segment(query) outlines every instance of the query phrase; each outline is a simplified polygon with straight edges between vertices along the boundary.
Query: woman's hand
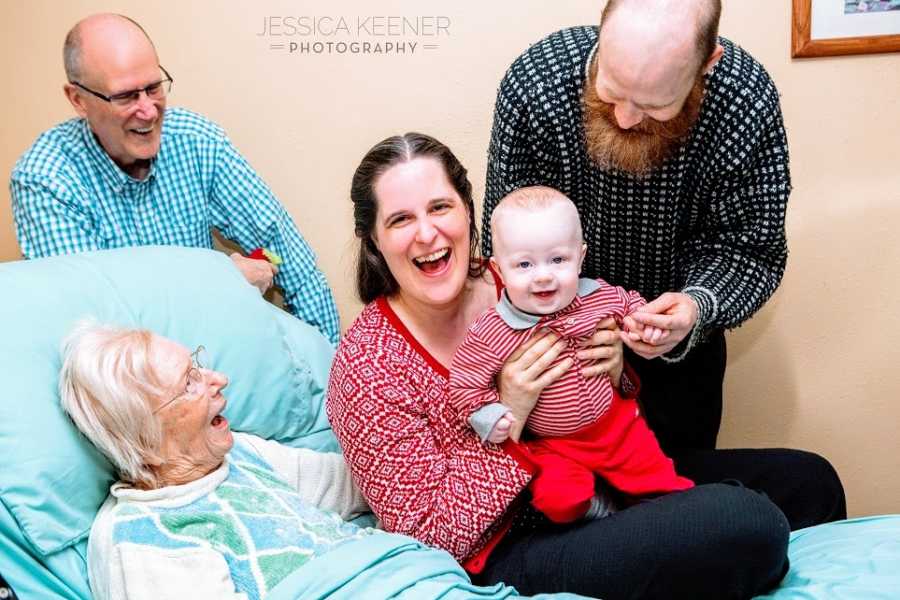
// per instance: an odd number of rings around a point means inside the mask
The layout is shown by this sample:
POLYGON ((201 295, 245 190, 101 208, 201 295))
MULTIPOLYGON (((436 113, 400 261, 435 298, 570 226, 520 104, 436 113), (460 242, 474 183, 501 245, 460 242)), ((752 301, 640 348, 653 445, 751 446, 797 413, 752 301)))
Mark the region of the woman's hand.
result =
POLYGON ((578 358, 584 363, 591 363, 582 368, 582 375, 586 377, 594 377, 607 373, 614 387, 619 388, 624 363, 622 342, 619 329, 614 319, 610 317, 603 320, 598 324, 597 329, 593 335, 582 343, 582 348, 578 353, 578 358))
MULTIPOLYGON (((497 384, 501 403, 508 408, 514 418, 509 431, 509 437, 517 442, 530 413, 544 388, 564 374, 573 364, 573 359, 567 358, 549 368, 567 346, 567 341, 551 331, 542 335, 538 333, 521 345, 509 358, 497 378, 497 384)), ((619 362, 621 366, 621 349, 619 362)))

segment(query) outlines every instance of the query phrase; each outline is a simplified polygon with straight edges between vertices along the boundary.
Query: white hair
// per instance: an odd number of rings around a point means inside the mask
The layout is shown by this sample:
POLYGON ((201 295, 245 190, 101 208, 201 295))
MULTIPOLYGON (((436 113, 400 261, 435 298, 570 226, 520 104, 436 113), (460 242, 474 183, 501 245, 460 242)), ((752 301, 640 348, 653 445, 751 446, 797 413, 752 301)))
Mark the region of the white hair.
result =
POLYGON ((63 363, 60 375, 59 388, 62 407, 83 435, 111 461, 122 481, 148 488, 155 488, 158 480, 149 462, 159 458, 162 437, 160 423, 153 413, 150 398, 164 396, 166 389, 159 380, 150 361, 152 334, 149 330, 118 328, 89 320, 78 323, 62 344, 63 363))

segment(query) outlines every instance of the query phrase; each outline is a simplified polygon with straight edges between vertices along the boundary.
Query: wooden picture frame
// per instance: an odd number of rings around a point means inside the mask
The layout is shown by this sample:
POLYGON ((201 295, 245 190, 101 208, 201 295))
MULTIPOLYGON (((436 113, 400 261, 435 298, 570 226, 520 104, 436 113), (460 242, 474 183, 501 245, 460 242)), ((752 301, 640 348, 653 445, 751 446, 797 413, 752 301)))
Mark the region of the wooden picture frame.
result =
POLYGON ((798 58, 879 53, 900 51, 900 34, 816 39, 811 39, 812 23, 812 0, 792 0, 792 32, 791 57, 798 58))

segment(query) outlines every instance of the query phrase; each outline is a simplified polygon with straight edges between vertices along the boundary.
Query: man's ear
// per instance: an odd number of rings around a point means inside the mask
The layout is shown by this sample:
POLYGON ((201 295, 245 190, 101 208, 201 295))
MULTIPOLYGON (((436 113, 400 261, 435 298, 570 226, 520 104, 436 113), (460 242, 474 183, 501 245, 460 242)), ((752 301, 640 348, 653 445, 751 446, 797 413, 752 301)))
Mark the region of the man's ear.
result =
POLYGON ((704 75, 709 74, 721 58, 724 52, 724 49, 722 45, 717 43, 715 48, 706 62, 703 67, 702 72, 704 75))
POLYGON ((84 97, 79 91, 77 87, 67 82, 63 87, 64 94, 78 115, 83 118, 86 118, 87 114, 84 97))
POLYGON ((500 279, 501 284, 505 287, 505 283, 498 263, 492 255, 489 260, 493 271, 500 279))

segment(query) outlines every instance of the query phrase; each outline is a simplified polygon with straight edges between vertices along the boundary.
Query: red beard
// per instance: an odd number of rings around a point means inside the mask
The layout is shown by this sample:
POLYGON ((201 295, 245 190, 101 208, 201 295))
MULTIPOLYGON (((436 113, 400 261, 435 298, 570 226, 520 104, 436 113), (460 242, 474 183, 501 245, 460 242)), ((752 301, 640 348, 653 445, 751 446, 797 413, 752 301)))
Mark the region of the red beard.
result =
POLYGON ((658 167, 682 144, 699 116, 705 90, 704 77, 698 76, 678 115, 667 121, 658 121, 647 116, 638 124, 627 130, 619 127, 614 116, 614 105, 602 101, 597 94, 595 86, 597 70, 595 64, 590 67, 591 73, 584 85, 583 96, 583 107, 585 134, 588 155, 600 168, 614 168, 641 177, 658 167))

